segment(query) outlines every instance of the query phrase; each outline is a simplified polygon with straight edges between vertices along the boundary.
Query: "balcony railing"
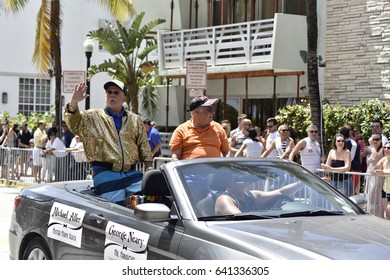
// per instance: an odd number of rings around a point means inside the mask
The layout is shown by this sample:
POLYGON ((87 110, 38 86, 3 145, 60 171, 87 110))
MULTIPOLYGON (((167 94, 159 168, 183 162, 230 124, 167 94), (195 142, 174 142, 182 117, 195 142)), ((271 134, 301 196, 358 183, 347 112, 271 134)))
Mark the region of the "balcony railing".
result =
POLYGON ((289 71, 301 71, 305 69, 305 65, 299 57, 299 50, 306 50, 306 24, 305 17, 285 14, 275 14, 275 19, 270 19, 204 28, 174 31, 159 31, 159 70, 161 76, 185 75, 186 61, 206 61, 209 73, 221 73, 233 71, 270 70, 289 71))

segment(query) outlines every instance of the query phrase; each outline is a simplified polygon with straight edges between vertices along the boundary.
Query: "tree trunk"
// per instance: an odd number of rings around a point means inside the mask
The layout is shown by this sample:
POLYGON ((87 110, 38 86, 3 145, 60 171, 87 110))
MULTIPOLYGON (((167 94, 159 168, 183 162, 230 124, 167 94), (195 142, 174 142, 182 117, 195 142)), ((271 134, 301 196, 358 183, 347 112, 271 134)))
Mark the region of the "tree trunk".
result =
MULTIPOLYGON (((51 51, 52 63, 54 68, 55 82, 55 119, 59 127, 61 127, 62 115, 61 93, 62 93, 61 83, 62 79, 62 73, 61 50, 60 41, 61 25, 62 25, 60 17, 61 13, 60 0, 53 0, 51 3, 51 24, 53 29, 51 33, 51 51)), ((60 130, 58 135, 62 135, 61 130, 60 130)))
POLYGON ((307 9, 307 37, 308 41, 307 54, 307 70, 308 80, 309 100, 310 104, 311 112, 312 123, 318 127, 320 131, 320 139, 318 139, 323 150, 323 155, 325 155, 327 150, 327 146, 324 127, 324 124, 322 116, 321 100, 320 95, 318 77, 318 66, 317 43, 318 37, 317 14, 317 0, 306 1, 307 9))
POLYGON ((129 110, 133 112, 134 113, 138 114, 139 109, 138 102, 138 92, 139 88, 135 80, 134 82, 128 83, 127 88, 127 101, 129 105, 129 110))

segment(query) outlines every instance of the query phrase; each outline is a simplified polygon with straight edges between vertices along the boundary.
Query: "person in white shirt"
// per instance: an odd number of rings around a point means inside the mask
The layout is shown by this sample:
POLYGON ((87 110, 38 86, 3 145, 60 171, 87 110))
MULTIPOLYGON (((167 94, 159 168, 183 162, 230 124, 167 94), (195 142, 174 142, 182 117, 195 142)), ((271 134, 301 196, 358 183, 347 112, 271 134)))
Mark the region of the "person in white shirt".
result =
POLYGON ((265 150, 261 156, 262 157, 267 157, 269 158, 272 152, 276 152, 276 157, 281 159, 285 159, 289 157, 289 155, 294 147, 295 147, 295 143, 293 139, 289 136, 290 129, 289 126, 285 125, 280 125, 278 129, 279 134, 280 136, 275 138, 271 143, 271 145, 265 150))
POLYGON ((306 130, 308 136, 300 140, 296 145, 290 154, 289 157, 290 160, 293 161, 295 155, 299 153, 301 161, 301 165, 308 169, 310 172, 316 173, 321 167, 321 151, 319 143, 317 141, 319 131, 316 125, 310 125, 306 130))
POLYGON ((382 137, 382 144, 384 145, 388 142, 388 138, 384 135, 383 134, 383 125, 382 121, 378 120, 374 120, 372 123, 371 130, 372 134, 380 133, 382 137))
POLYGON ((72 171, 72 179, 75 180, 83 180, 87 178, 87 160, 86 156, 84 152, 84 146, 81 137, 77 134, 72 140, 72 144, 74 141, 74 145, 71 144, 71 147, 65 149, 66 152, 71 153, 74 158, 75 162, 74 167, 72 171))
POLYGON ((235 153, 235 157, 237 157, 242 154, 246 148, 246 156, 249 157, 255 157, 259 158, 260 157, 263 150, 263 145, 257 138, 257 133, 255 129, 253 128, 249 128, 248 131, 248 138, 244 140, 242 145, 239 150, 235 153))
POLYGON ((234 157, 241 147, 245 139, 249 139, 248 136, 248 129, 252 128, 252 123, 250 119, 243 119, 242 123, 242 127, 240 131, 233 135, 229 142, 230 148, 230 154, 234 157))
MULTIPOLYGON (((56 159, 57 153, 65 152, 65 146, 63 142, 57 137, 57 128, 50 128, 48 131, 48 139, 45 148, 42 153, 42 156, 46 158, 46 163, 42 169, 42 175, 41 179, 47 182, 53 182, 53 176, 57 175, 59 171, 62 167, 57 165, 57 161, 56 159), (48 172, 47 177, 46 176, 46 171, 48 172)), ((58 182, 58 177, 54 179, 58 182)))
MULTIPOLYGON (((272 118, 274 117, 267 119, 267 125, 266 123, 267 128, 265 131, 265 149, 268 149, 271 145, 272 141, 274 140, 278 137, 280 137, 278 130, 276 118, 272 118)), ((268 158, 276 158, 277 156, 276 150, 272 150, 268 156, 268 158)))
POLYGON ((245 114, 239 114, 237 118, 238 125, 235 129, 231 129, 230 134, 229 136, 228 134, 228 138, 230 139, 233 138, 234 135, 239 132, 242 128, 242 121, 248 116, 245 114))

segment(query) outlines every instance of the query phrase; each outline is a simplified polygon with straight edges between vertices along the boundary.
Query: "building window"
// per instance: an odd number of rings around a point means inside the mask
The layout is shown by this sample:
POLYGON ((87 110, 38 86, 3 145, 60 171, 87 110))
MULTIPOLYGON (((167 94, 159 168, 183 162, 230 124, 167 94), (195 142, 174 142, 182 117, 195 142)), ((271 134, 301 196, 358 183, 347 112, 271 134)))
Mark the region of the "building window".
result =
POLYGON ((34 112, 43 114, 50 111, 51 106, 50 97, 50 79, 21 78, 19 80, 19 112, 23 114, 24 116, 29 117, 30 113, 34 112))

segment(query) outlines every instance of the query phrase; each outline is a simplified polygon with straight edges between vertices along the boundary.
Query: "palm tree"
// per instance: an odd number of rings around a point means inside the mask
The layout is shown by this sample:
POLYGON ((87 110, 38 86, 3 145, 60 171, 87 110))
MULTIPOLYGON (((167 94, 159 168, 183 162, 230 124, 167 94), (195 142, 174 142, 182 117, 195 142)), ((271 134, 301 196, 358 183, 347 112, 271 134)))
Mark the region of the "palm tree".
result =
POLYGON ((318 77, 318 66, 317 43, 318 36, 317 15, 317 0, 306 1, 307 13, 307 35, 308 41, 307 54, 307 66, 308 84, 309 98, 311 113, 312 123, 321 129, 321 140, 320 138, 321 147, 323 147, 323 153, 325 153, 327 149, 325 132, 324 127, 324 122, 322 116, 321 100, 320 95, 318 77))
MULTIPOLYGON (((48 71, 52 69, 55 77, 55 104, 56 118, 57 124, 61 122, 62 111, 61 102, 61 83, 62 75, 61 48, 60 44, 61 40, 61 29, 62 25, 61 14, 62 16, 61 0, 42 0, 40 8, 37 15, 36 27, 35 46, 32 60, 38 71, 42 76, 46 76, 48 71)), ((130 16, 135 14, 135 9, 132 0, 100 0, 100 5, 108 10, 111 15, 121 22, 124 22, 130 16)), ((1 0, 0 5, 6 12, 18 13, 28 4, 29 0, 1 0)))
POLYGON ((106 23, 106 28, 102 28, 89 32, 87 37, 97 40, 114 58, 114 60, 109 59, 98 65, 92 65, 89 69, 89 78, 98 73, 104 72, 113 77, 123 82, 127 92, 127 102, 131 107, 131 111, 138 113, 138 97, 140 85, 142 85, 144 79, 149 77, 157 65, 157 61, 148 61, 148 55, 157 48, 157 42, 155 38, 150 37, 151 30, 157 26, 165 22, 165 20, 160 18, 153 20, 141 27, 141 23, 145 14, 145 12, 138 14, 132 23, 131 28, 127 30, 118 20, 115 25, 109 22, 106 23))

